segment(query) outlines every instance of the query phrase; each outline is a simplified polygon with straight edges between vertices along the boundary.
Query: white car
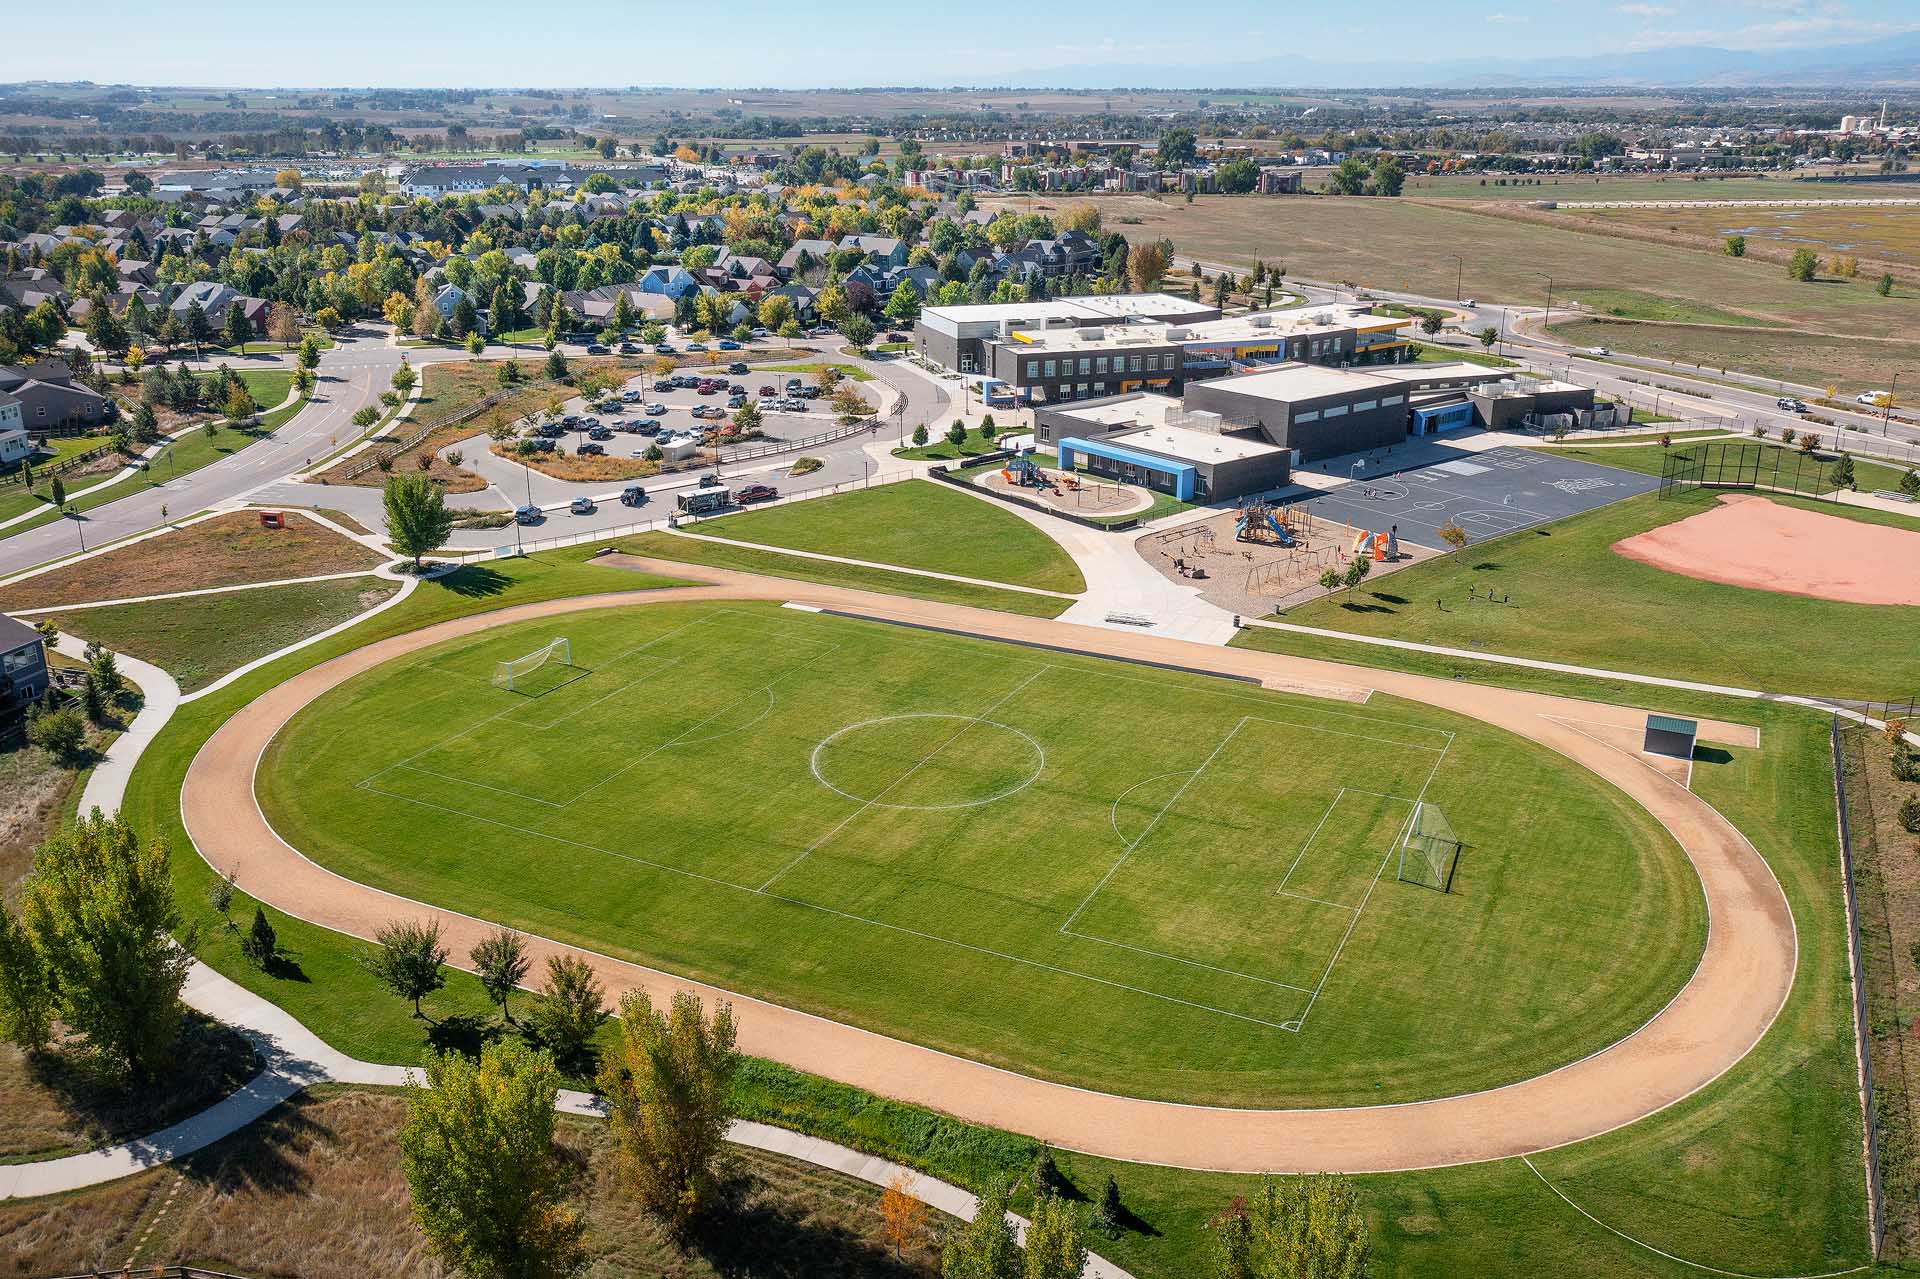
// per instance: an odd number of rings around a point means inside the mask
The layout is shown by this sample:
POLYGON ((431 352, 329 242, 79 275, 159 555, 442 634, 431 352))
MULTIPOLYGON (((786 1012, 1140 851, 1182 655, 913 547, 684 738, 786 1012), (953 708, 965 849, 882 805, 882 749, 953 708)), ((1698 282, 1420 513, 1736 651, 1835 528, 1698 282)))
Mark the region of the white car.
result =
POLYGON ((1882 406, 1881 392, 1869 392, 1856 395, 1856 403, 1877 408, 1882 406))
POLYGON ((1595 346, 1588 351, 1589 355, 1596 357, 1606 357, 1611 355, 1610 350, 1603 346, 1595 346))

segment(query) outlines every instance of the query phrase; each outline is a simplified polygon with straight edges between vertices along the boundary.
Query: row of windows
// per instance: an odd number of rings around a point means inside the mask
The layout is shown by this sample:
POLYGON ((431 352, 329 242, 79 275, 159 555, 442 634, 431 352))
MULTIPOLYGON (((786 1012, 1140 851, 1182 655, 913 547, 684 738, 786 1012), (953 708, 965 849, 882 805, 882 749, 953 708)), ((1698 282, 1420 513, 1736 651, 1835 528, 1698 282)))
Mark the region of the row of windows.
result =
POLYGON ((1358 401, 1350 406, 1345 405, 1331 406, 1323 410, 1312 410, 1300 412, 1293 415, 1292 422, 1296 424, 1305 424, 1321 420, 1323 416, 1328 419, 1344 416, 1350 412, 1357 413, 1366 412, 1381 407, 1389 407, 1404 403, 1406 396, 1396 395, 1381 398, 1377 400, 1358 401))
MULTIPOLYGON (((1177 367, 1175 353, 1147 355, 1079 357, 1077 371, 1079 375, 1133 372, 1156 372, 1164 370, 1171 373, 1177 367)), ((1030 381, 1044 377, 1071 376, 1076 372, 1074 359, 1027 359, 1025 363, 1025 378, 1030 381)))

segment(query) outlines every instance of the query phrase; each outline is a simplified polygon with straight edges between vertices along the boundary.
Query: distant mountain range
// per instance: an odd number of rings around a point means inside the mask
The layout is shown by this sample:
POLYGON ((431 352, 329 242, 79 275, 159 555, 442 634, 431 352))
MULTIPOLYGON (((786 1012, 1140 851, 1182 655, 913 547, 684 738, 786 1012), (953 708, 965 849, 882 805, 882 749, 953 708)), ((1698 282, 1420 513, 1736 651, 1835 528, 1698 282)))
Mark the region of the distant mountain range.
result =
POLYGON ((1859 88, 1920 86, 1920 32, 1916 33, 1867 41, 1811 47, 1752 51, 1692 46, 1605 55, 1494 57, 1427 62, 1393 61, 1340 62, 1278 57, 1249 62, 1184 65, 1140 63, 1062 66, 1015 72, 995 78, 1002 85, 1088 89, 1128 87, 1174 89, 1277 88, 1479 88, 1509 86, 1628 86, 1709 87, 1774 86, 1859 88))

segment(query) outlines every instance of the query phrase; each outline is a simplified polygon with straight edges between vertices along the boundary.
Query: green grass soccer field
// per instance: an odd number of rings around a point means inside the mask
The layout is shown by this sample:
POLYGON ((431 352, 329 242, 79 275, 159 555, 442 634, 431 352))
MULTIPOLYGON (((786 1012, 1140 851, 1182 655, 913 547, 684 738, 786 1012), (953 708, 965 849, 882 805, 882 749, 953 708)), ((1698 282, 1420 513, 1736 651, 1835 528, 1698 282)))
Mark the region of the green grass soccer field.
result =
POLYGON ((1706 927, 1698 885, 1677 846, 1641 809, 1561 757, 1477 722, 1378 695, 1365 705, 1276 694, 1231 681, 747 603, 651 605, 499 628, 403 658, 351 680, 303 711, 273 744, 258 780, 267 816, 294 845, 353 879, 994 1063, 1094 1087, 1226 1104, 1344 1104, 1436 1096, 1522 1078, 1593 1051, 1633 1030, 1672 996, 1696 963, 1706 927), (1439 806, 1464 842, 1449 894, 1399 880, 1396 847, 1418 801, 1439 806), (497 666, 562 636, 570 654, 495 686, 497 666))

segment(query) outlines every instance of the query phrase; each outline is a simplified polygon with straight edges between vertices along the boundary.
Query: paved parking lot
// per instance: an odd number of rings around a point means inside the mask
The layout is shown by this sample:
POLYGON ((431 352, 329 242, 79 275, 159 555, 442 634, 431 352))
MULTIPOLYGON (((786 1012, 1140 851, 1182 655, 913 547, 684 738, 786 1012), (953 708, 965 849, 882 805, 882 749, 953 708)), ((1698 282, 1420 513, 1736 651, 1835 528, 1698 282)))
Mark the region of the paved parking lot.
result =
POLYGON ((1503 447, 1477 453, 1467 451, 1375 478, 1360 478, 1298 501, 1319 517, 1379 532, 1396 526, 1400 539, 1435 549, 1447 549, 1437 530, 1452 519, 1476 541, 1570 516, 1658 488, 1659 478, 1523 448, 1503 447))

